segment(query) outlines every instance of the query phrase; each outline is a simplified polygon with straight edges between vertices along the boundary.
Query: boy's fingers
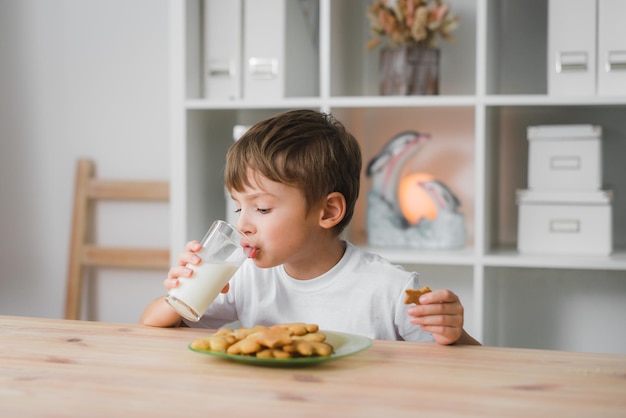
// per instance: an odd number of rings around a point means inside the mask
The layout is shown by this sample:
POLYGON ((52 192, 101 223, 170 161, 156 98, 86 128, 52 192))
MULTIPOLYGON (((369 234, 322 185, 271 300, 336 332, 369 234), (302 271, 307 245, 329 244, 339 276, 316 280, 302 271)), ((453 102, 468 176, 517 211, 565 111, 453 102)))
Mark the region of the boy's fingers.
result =
POLYGON ((190 252, 195 252, 199 251, 202 247, 200 242, 196 240, 194 240, 186 243, 185 249, 190 252))
POLYGON ((201 261, 201 259, 196 253, 192 252, 184 252, 179 254, 178 259, 178 264, 182 266, 187 265, 185 264, 190 263, 194 265, 198 265, 201 261))
POLYGON ((187 267, 181 266, 175 266, 170 269, 168 273, 168 279, 176 279, 180 277, 190 278, 193 274, 193 270, 187 267))
POLYGON ((439 289, 425 294, 420 297, 420 304, 445 303, 453 303, 459 301, 458 296, 453 292, 447 289, 439 289))
POLYGON ((174 278, 168 278, 164 280, 164 285, 167 290, 169 290, 178 286, 178 279, 174 278))
POLYGON ((436 326, 457 327, 462 326, 463 322, 461 318, 455 315, 427 315, 429 316, 415 317, 410 318, 410 322, 413 324, 426 325, 436 326))

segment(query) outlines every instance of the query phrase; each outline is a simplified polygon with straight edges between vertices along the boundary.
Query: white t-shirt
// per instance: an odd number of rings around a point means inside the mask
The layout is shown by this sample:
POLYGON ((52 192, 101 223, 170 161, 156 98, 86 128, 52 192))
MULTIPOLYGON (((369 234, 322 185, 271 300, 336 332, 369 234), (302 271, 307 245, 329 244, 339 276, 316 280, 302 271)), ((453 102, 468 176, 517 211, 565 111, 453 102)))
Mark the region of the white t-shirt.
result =
POLYGON ((252 260, 246 260, 230 282, 230 291, 225 294, 220 294, 198 322, 184 321, 191 327, 217 328, 238 320, 243 327, 295 322, 315 323, 323 330, 360 334, 375 339, 434 342, 432 334, 422 330, 420 326, 410 324, 407 312, 408 305, 404 304, 405 288, 419 288, 417 272, 408 272, 398 266, 393 265, 378 255, 366 252, 346 242, 346 251, 341 260, 330 270, 317 278, 306 280, 298 280, 289 276, 282 265, 265 269, 257 268, 252 260))

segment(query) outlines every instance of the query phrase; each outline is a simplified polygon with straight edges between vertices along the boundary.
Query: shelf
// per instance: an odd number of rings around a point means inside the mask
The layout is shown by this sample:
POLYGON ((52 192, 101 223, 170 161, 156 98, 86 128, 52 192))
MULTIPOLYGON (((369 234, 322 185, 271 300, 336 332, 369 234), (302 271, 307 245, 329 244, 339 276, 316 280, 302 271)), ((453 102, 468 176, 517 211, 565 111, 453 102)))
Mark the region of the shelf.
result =
POLYGON ((542 268, 557 269, 611 270, 621 270, 626 271, 626 250, 618 250, 608 256, 597 256, 577 255, 579 256, 551 254, 540 255, 520 254, 515 249, 503 249, 493 251, 484 256, 482 260, 485 266, 496 267, 542 268))
MULTIPOLYGON (((601 169, 602 189, 613 190, 612 211, 612 232, 613 248, 626 248, 626 167, 623 163, 623 155, 626 155, 626 143, 624 135, 624 116, 626 112, 626 102, 620 105, 596 106, 586 104, 549 106, 545 100, 542 105, 507 105, 495 106, 487 109, 487 124, 492 130, 486 134, 486 142, 489 155, 486 161, 487 165, 486 187, 491 213, 489 226, 491 230, 486 248, 500 248, 515 247, 518 231, 518 208, 515 198, 517 189, 528 189, 528 165, 529 143, 527 139, 527 128, 532 125, 575 124, 587 123, 602 126, 602 154, 601 169)), ((579 258, 574 255, 571 259, 579 258)))
MULTIPOLYGON (((320 23, 321 33, 328 29, 328 45, 320 45, 320 52, 326 55, 327 60, 320 60, 328 63, 328 89, 330 97, 358 97, 377 95, 379 88, 379 48, 367 50, 366 45, 372 38, 369 21, 366 16, 367 7, 372 4, 372 0, 349 0, 331 1, 319 3, 324 9, 327 4, 329 21, 320 23)), ((444 95, 450 94, 455 95, 474 94, 476 90, 477 55, 476 50, 476 26, 477 0, 448 0, 453 13, 461 17, 461 23, 454 33, 455 41, 438 40, 438 45, 441 53, 440 76, 440 93, 444 95)))
MULTIPOLYGON (((411 130, 431 134, 432 141, 410 160, 405 170, 429 172, 449 187, 461 201, 468 237, 465 248, 454 250, 430 250, 369 246, 367 239, 367 196, 372 180, 363 175, 360 195, 346 238, 355 245, 420 274, 428 284, 458 292, 466 308, 466 325, 471 334, 486 344, 571 349, 626 351, 626 338, 609 331, 619 325, 619 319, 610 319, 605 332, 595 325, 608 317, 617 318, 625 310, 626 268, 626 165, 621 161, 626 153, 626 97, 579 96, 557 97, 548 95, 547 0, 449 0, 453 11, 463 17, 454 42, 441 42, 440 96, 378 96, 378 52, 365 50, 370 34, 365 10, 372 0, 323 0, 298 3, 302 6, 319 6, 319 42, 315 47, 320 59, 303 73, 313 87, 301 98, 292 90, 284 92, 286 97, 237 100, 209 100, 204 98, 202 0, 173 1, 175 45, 172 63, 178 86, 172 97, 176 103, 173 113, 173 150, 172 251, 179 251, 186 241, 227 213, 223 187, 224 154, 231 143, 234 124, 249 125, 282 111, 301 108, 332 112, 352 132, 361 145, 364 167, 398 131, 411 130), (603 257, 568 255, 525 255, 516 251, 518 211, 515 199, 516 190, 527 188, 528 164, 527 127, 533 125, 594 123, 603 127, 602 160, 603 188, 613 190, 613 255, 603 257), (595 298, 593 311, 579 309, 588 304, 590 295, 595 298)), ((298 61, 308 56, 300 49, 292 47, 285 59, 298 61)))
POLYGON ((608 271, 626 271, 626 250, 618 250, 607 256, 590 256, 582 255, 574 257, 570 255, 539 254, 535 255, 521 254, 516 249, 501 249, 489 252, 485 255, 476 255, 473 246, 457 250, 432 250, 377 247, 364 245, 359 247, 367 251, 378 254, 393 263, 411 265, 443 265, 466 266, 470 267, 476 264, 480 264, 489 267, 533 268, 597 270, 608 271))
POLYGON ((440 95, 436 96, 347 96, 324 98, 315 97, 305 98, 287 98, 279 100, 263 101, 240 100, 234 101, 221 101, 202 99, 187 99, 186 104, 187 109, 239 109, 282 108, 288 109, 299 108, 320 108, 324 107, 337 108, 410 107, 439 107, 472 106, 482 105, 487 106, 505 106, 509 107, 522 106, 562 106, 566 107, 579 106, 615 106, 626 107, 626 97, 617 96, 613 97, 556 97, 544 95, 492 95, 484 96, 462 95, 440 95))
POLYGON ((282 109, 305 108, 321 108, 324 102, 319 98, 287 98, 279 100, 252 101, 234 100, 230 101, 226 100, 220 101, 216 100, 198 99, 188 99, 185 103, 187 109, 192 110, 205 110, 244 109, 282 109))
POLYGON ((393 263, 402 264, 442 265, 466 266, 470 267, 475 263, 474 248, 468 247, 457 250, 433 250, 411 249, 390 248, 366 246, 359 246, 365 250, 378 254, 393 263))
POLYGON ((489 95, 484 97, 480 102, 489 106, 598 106, 613 105, 626 106, 626 97, 617 96, 613 97, 587 96, 579 97, 575 96, 569 97, 557 97, 539 94, 537 95, 489 95))
POLYGON ((368 96, 346 97, 333 97, 326 100, 330 106, 339 108, 348 107, 361 107, 365 108, 370 107, 444 107, 467 106, 473 106, 477 103, 475 96, 465 95, 441 95, 437 96, 368 96))
POLYGON ((472 96, 390 96, 383 97, 379 96, 360 96, 358 97, 335 97, 323 99, 317 97, 305 98, 286 98, 281 100, 263 101, 240 100, 234 101, 220 101, 201 99, 190 99, 186 101, 186 109, 245 109, 268 108, 307 108, 320 107, 343 108, 347 107, 356 108, 389 107, 440 107, 463 106, 476 106, 476 98, 472 96))

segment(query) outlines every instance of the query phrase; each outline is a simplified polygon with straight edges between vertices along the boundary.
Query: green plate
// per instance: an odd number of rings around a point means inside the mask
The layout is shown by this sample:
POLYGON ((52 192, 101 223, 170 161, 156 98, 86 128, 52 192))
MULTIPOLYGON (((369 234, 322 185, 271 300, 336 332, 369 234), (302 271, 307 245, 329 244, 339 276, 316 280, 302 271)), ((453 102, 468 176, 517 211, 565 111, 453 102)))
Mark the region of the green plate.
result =
POLYGON ((329 356, 324 356, 302 357, 286 359, 266 358, 259 358, 252 356, 228 354, 224 352, 219 352, 195 349, 189 344, 189 349, 199 353, 227 359, 238 362, 266 366, 286 366, 307 365, 335 360, 344 357, 356 354, 371 347, 374 340, 364 336, 353 334, 329 331, 319 330, 327 336, 326 341, 334 347, 334 352, 329 356))

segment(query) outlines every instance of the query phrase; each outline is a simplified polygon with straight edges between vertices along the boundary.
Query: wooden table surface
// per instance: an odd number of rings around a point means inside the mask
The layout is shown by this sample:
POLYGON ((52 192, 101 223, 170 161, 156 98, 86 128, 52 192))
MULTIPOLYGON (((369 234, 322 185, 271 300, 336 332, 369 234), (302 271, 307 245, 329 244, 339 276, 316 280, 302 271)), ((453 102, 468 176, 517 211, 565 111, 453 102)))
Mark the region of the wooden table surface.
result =
POLYGON ((538 416, 571 417, 626 417, 626 356, 472 346, 441 346, 434 344, 376 341, 370 349, 352 356, 307 367, 281 368, 248 365, 193 352, 186 347, 190 341, 208 334, 208 330, 150 328, 137 325, 0 316, 0 417, 11 417, 182 417, 208 416, 215 417, 388 417, 429 416, 521 417, 538 416))

